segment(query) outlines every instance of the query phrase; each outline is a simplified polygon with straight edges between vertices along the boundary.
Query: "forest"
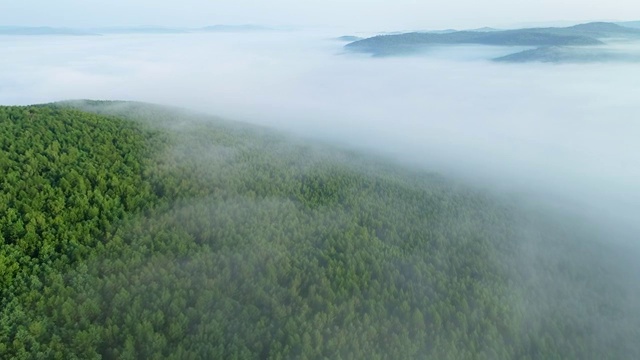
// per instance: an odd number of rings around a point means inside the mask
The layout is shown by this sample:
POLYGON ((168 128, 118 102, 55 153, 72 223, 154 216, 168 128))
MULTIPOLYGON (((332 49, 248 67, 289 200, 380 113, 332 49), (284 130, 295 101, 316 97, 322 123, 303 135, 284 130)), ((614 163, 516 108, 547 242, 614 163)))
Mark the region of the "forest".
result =
POLYGON ((624 250, 608 245, 588 221, 530 205, 515 197, 499 196, 432 172, 407 167, 384 158, 287 135, 265 128, 161 106, 126 102, 80 101, 41 105, 0 107, 0 359, 605 359, 640 358, 640 307, 636 299, 640 291, 627 272, 624 250))

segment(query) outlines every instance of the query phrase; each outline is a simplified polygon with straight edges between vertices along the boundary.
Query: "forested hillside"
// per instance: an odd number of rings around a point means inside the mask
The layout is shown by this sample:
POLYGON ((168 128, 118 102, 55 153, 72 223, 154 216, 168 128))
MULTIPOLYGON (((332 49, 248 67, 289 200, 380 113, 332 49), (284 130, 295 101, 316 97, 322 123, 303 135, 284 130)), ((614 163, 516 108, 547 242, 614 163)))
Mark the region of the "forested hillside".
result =
POLYGON ((599 242, 595 232, 580 221, 534 211, 430 173, 407 169, 387 161, 323 145, 306 143, 269 130, 149 105, 117 102, 78 102, 26 107, 0 107, 0 358, 35 359, 167 359, 322 359, 571 359, 640 358, 637 288, 629 287, 621 260, 623 255, 599 242))

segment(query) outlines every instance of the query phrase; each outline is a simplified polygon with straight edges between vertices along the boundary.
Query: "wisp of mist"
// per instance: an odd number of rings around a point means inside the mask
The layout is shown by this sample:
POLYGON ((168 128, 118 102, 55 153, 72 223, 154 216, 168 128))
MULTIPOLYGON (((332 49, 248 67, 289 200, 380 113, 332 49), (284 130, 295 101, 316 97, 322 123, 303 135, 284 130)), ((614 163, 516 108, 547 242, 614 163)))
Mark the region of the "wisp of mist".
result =
POLYGON ((603 228, 612 230, 611 239, 635 240, 634 223, 640 212, 640 121, 640 104, 637 100, 637 65, 621 63, 571 64, 508 64, 491 62, 489 58, 506 55, 514 50, 473 46, 459 47, 408 57, 377 58, 345 52, 342 43, 333 39, 349 32, 317 29, 312 31, 154 35, 119 35, 76 37, 0 37, 4 53, 0 61, 0 103, 8 105, 39 103, 70 99, 136 100, 178 106, 238 120, 275 127, 304 137, 320 139, 391 157, 406 164, 439 172, 500 193, 523 195, 530 201, 537 201, 602 220, 603 228))

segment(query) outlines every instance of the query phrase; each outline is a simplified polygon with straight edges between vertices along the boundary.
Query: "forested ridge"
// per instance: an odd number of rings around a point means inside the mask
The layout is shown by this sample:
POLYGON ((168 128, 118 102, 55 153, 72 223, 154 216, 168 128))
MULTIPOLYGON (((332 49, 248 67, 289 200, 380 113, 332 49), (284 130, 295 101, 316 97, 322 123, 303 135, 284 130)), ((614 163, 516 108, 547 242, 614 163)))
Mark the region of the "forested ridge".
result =
POLYGON ((0 358, 35 359, 165 359, 236 359, 259 358, 288 359, 409 359, 594 359, 637 358, 640 323, 633 300, 636 293, 620 280, 624 269, 606 260, 614 251, 600 243, 588 226, 525 210, 516 203, 467 187, 435 174, 408 169, 382 159, 291 138, 266 129, 145 104, 87 101, 23 107, 0 107, 0 358))

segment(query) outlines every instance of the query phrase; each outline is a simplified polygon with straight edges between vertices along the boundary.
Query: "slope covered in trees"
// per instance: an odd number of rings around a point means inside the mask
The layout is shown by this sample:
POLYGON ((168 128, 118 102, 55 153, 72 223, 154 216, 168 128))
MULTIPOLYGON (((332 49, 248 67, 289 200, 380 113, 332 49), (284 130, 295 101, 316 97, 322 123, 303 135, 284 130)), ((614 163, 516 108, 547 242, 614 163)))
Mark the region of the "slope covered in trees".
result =
POLYGON ((429 173, 408 170, 388 162, 317 144, 309 144, 260 128, 143 104, 98 102, 77 102, 53 105, 0 108, 0 358, 123 359, 152 358, 198 359, 203 358, 367 358, 502 359, 619 358, 638 354, 638 315, 630 316, 636 289, 623 287, 621 272, 628 270, 606 259, 621 255, 595 241, 592 229, 575 221, 553 219, 429 173))

